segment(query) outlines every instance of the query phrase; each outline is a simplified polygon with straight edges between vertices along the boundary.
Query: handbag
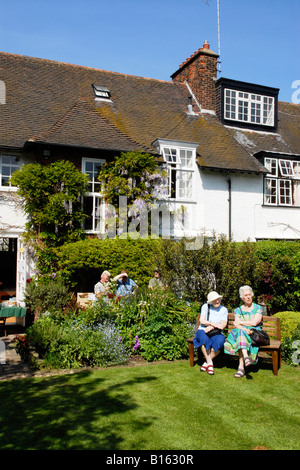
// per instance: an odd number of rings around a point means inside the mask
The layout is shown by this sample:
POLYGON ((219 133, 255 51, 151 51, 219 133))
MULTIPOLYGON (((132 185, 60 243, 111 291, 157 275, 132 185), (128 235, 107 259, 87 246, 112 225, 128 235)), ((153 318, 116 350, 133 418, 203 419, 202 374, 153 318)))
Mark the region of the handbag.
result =
POLYGON ((263 330, 251 329, 252 332, 250 336, 252 345, 257 347, 262 346, 269 345, 270 343, 270 339, 268 334, 264 331, 263 330))
MULTIPOLYGON (((221 334, 222 332, 222 330, 218 328, 214 328, 205 334, 209 337, 210 337, 221 334)), ((207 321, 209 321, 210 309, 210 304, 206 304, 208 305, 208 308, 207 321)))

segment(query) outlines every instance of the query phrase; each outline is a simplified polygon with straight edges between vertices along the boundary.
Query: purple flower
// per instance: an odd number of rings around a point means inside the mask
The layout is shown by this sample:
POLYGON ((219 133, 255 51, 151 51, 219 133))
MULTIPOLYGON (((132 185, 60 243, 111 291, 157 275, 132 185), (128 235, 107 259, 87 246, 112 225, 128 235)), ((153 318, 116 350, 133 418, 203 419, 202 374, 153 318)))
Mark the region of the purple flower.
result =
POLYGON ((134 351, 138 349, 140 346, 140 344, 138 336, 136 336, 135 339, 135 344, 133 348, 134 351))

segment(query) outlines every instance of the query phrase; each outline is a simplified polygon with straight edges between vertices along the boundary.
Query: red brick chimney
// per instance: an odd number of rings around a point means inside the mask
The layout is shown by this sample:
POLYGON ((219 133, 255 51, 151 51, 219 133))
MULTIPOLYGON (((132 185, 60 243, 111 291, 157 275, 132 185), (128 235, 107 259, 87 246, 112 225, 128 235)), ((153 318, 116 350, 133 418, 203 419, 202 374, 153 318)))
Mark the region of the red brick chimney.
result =
POLYGON ((178 70, 170 76, 174 82, 187 82, 195 96, 202 109, 212 110, 216 111, 215 83, 217 76, 217 64, 218 54, 211 50, 208 41, 205 41, 203 47, 198 50, 190 57, 180 65, 178 70))

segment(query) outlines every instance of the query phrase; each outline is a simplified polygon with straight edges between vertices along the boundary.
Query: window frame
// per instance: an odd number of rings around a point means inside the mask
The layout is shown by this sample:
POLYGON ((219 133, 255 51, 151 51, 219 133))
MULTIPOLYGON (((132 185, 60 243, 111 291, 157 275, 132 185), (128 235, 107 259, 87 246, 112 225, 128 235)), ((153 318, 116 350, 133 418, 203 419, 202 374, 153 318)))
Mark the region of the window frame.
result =
POLYGON ((264 165, 269 171, 267 175, 265 175, 264 182, 264 204, 269 206, 290 207, 300 207, 300 203, 295 203, 295 196, 296 184, 299 184, 300 180, 300 164, 299 160, 288 159, 269 157, 264 157, 264 165), (297 166, 299 171, 294 171, 297 166))
POLYGON ((91 184, 91 191, 87 190, 82 197, 82 207, 84 208, 86 203, 87 203, 86 199, 92 199, 92 211, 90 215, 91 219, 91 228, 85 229, 86 233, 97 233, 101 232, 102 226, 102 220, 104 224, 105 212, 105 206, 101 187, 102 183, 95 180, 95 174, 96 176, 95 168, 91 171, 87 171, 86 165, 89 163, 97 164, 101 166, 107 160, 103 159, 99 159, 83 157, 82 160, 82 173, 87 175, 92 174, 92 178, 88 184, 91 184), (99 191, 95 191, 95 184, 99 185, 99 191))
POLYGON ((20 169, 22 165, 21 164, 19 160, 20 160, 18 155, 0 154, 0 188, 3 189, 11 188, 15 188, 17 187, 11 185, 10 180, 10 179, 12 175, 16 170, 20 169), (3 157, 9 158, 11 160, 12 158, 16 159, 16 163, 7 163, 3 162, 3 157), (7 167, 10 169, 9 174, 10 175, 4 175, 3 172, 3 167, 7 167), (3 180, 4 178, 8 178, 8 184, 3 184, 3 180))
POLYGON ((95 101, 106 101, 111 102, 111 93, 109 89, 107 87, 95 84, 92 84, 92 86, 94 93, 94 97, 95 101))
POLYGON ((169 199, 183 201, 190 200, 193 198, 194 190, 194 182, 195 164, 196 150, 190 147, 172 144, 170 145, 166 144, 162 146, 162 153, 167 170, 168 176, 168 195, 169 199), (188 174, 192 175, 190 183, 186 178, 188 174), (189 159, 186 158, 189 151, 191 155, 189 159), (183 190, 185 194, 181 194, 183 190))
POLYGON ((223 116, 224 120, 237 122, 251 125, 271 127, 275 127, 275 108, 276 104, 275 97, 256 92, 253 92, 241 89, 236 89, 228 87, 225 87, 223 92, 224 94, 224 105, 223 116), (247 108, 247 114, 245 111, 247 108))
POLYGON ((107 160, 101 159, 90 159, 86 157, 82 158, 82 173, 88 175, 93 172, 93 176, 91 181, 90 179, 90 183, 87 183, 92 185, 92 190, 86 192, 95 194, 93 193, 101 194, 102 192, 101 187, 102 183, 98 181, 95 180, 95 173, 94 169, 91 171, 86 169, 86 164, 90 163, 95 164, 100 164, 100 167, 107 160), (95 191, 95 184, 99 185, 99 191, 95 191))

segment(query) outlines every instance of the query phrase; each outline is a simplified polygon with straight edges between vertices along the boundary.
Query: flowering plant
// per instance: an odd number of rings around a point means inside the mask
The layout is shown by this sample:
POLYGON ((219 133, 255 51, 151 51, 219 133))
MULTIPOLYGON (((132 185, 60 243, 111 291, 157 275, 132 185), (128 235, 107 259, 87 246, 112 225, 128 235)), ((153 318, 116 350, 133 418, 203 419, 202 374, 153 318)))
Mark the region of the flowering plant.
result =
POLYGON ((26 362, 29 360, 30 354, 30 344, 28 340, 25 335, 17 335, 14 340, 14 344, 16 352, 18 353, 23 361, 26 362))
POLYGON ((141 345, 140 346, 139 337, 137 336, 135 336, 135 343, 133 347, 133 352, 136 352, 141 345))
POLYGON ((133 350, 137 350, 140 346, 140 344, 138 336, 136 336, 135 339, 135 344, 133 348, 133 350))

